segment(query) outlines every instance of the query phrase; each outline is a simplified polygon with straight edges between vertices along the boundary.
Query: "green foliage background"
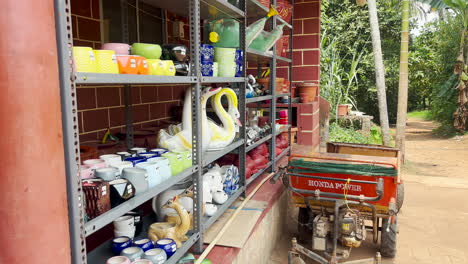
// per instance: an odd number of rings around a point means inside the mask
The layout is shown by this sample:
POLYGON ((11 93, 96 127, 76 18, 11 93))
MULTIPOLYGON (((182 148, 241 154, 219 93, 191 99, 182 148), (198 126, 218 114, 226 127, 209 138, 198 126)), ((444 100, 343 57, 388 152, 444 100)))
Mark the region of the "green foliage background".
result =
MULTIPOLYGON (((430 106, 432 117, 448 126, 452 126, 453 120, 452 116, 456 108, 458 92, 455 88, 458 78, 453 72, 460 45, 460 38, 463 20, 458 16, 448 13, 444 20, 439 21, 428 24, 419 36, 415 37, 411 46, 410 67, 410 88, 409 92, 415 97, 419 97, 424 96, 428 98, 427 102, 430 106)), ((417 109, 421 109, 425 106, 420 103, 413 103, 417 109)))
MULTIPOLYGON (((322 0, 322 42, 321 65, 322 69, 321 80, 321 94, 331 103, 333 111, 338 103, 350 103, 356 106, 358 110, 374 116, 374 120, 378 122, 378 107, 375 80, 374 59, 373 55, 367 6, 361 7, 357 6, 355 0, 322 0)), ((386 71, 387 97, 390 122, 396 122, 398 81, 401 22, 398 5, 390 1, 378 1, 378 10, 384 60, 386 71)))
MULTIPOLYGON (((355 0, 323 0, 322 4, 321 95, 330 102, 334 112, 338 103, 352 103, 358 110, 374 116, 374 121, 379 122, 377 95, 376 91, 374 63, 367 6, 361 7, 357 6, 355 0)), ((454 88, 457 79, 453 74, 454 63, 458 54, 463 20, 453 13, 445 12, 444 19, 426 25, 418 36, 411 35, 410 52, 409 98, 408 105, 409 111, 430 108, 434 118, 447 124, 452 124, 452 115, 456 108, 457 92, 454 88)), ((387 99, 389 119, 392 124, 396 122, 398 94, 401 19, 399 1, 377 1, 383 53, 386 76, 387 99)), ((413 20, 411 25, 415 25, 415 17, 423 15, 420 10, 413 8, 413 20)))

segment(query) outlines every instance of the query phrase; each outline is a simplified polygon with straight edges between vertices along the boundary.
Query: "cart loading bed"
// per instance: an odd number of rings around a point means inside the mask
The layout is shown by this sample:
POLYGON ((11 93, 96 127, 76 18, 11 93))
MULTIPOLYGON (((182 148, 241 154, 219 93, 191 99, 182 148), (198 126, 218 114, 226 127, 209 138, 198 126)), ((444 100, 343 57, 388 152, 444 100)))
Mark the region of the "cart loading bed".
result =
MULTIPOLYGON (((295 207, 299 207, 298 224, 300 242, 312 241, 312 251, 300 245, 293 238, 293 248, 290 253, 290 263, 297 263, 292 260, 298 258, 300 253, 309 257, 320 263, 336 263, 349 257, 352 248, 359 247, 366 238, 367 229, 373 230, 373 242, 378 244, 380 232, 380 254, 385 257, 394 257, 396 253, 397 214, 403 202, 403 186, 399 174, 398 153, 393 157, 372 156, 332 153, 316 153, 308 155, 291 155, 288 166, 282 169, 278 177, 282 177, 284 183, 292 193, 291 199, 295 207)), ((376 257, 374 263, 380 262, 376 257)), ((360 146, 364 149, 370 146, 360 146)))

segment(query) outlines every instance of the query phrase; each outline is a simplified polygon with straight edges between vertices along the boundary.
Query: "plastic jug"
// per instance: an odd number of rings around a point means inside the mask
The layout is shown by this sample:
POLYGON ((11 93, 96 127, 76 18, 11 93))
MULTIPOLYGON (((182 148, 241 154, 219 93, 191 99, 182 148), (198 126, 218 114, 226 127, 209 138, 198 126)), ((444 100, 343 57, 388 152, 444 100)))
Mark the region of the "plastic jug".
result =
POLYGON ((213 20, 207 24, 209 35, 209 39, 213 46, 218 47, 232 48, 236 48, 240 46, 239 37, 239 22, 234 19, 220 19, 218 20, 213 20))
POLYGON ((249 47, 250 48, 264 52, 265 52, 271 49, 276 42, 280 39, 283 33, 283 30, 284 24, 277 26, 274 30, 270 32, 262 31, 252 42, 249 47))

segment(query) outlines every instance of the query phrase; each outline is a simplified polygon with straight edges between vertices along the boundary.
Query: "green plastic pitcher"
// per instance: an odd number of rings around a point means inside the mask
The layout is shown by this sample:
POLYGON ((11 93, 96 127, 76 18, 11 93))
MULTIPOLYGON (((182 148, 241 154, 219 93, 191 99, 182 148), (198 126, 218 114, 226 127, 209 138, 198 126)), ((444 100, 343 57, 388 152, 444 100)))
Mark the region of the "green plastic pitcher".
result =
POLYGON ((208 28, 208 32, 210 32, 210 37, 209 39, 213 46, 217 47, 230 48, 237 48, 240 46, 239 37, 239 22, 234 19, 221 19, 217 20, 213 20, 207 24, 208 28))

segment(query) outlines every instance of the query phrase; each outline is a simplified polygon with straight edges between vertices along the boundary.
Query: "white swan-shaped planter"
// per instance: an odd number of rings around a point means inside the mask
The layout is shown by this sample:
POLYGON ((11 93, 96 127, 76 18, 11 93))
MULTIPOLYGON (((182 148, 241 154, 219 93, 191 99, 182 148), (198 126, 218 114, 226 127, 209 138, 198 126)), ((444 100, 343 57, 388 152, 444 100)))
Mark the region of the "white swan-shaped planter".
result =
MULTIPOLYGON (((172 126, 167 130, 160 129, 158 136, 158 145, 163 148, 165 148, 172 152, 179 152, 193 149, 192 148, 192 102, 191 98, 192 88, 188 88, 185 94, 182 121, 182 125, 172 126)), ((200 105, 201 107, 201 128, 202 132, 201 147, 202 151, 207 150, 211 137, 211 131, 206 112, 206 103, 210 97, 221 91, 221 88, 205 88, 202 92, 200 105)))
POLYGON ((220 126, 213 121, 209 119, 209 125, 211 132, 211 139, 208 146, 208 150, 218 150, 227 146, 232 143, 235 137, 236 133, 242 125, 239 120, 240 115, 238 108, 238 101, 237 97, 235 93, 232 89, 228 88, 222 88, 215 96, 211 98, 211 105, 217 115, 222 122, 222 126, 220 126), (222 96, 226 96, 228 100, 228 111, 225 110, 221 103, 222 96))

